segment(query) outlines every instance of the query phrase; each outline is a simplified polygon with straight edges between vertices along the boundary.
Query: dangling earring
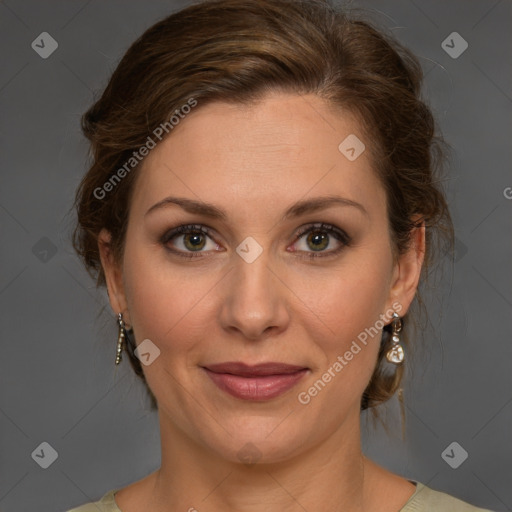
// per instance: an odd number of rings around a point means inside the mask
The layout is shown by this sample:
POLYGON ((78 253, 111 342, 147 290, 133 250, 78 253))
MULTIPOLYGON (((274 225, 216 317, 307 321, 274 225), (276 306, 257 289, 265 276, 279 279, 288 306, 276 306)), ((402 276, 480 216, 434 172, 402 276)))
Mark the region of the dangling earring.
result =
POLYGON ((403 348, 400 343, 400 338, 399 334, 402 328, 402 322, 398 314, 395 311, 393 314, 393 319, 391 325, 392 330, 391 337, 392 341, 392 345, 386 354, 386 358, 390 363, 397 364, 401 364, 404 360, 404 353, 403 348))
POLYGON ((122 318, 122 313, 119 313, 117 321, 119 330, 118 331, 118 337, 116 351, 115 365, 117 365, 121 362, 122 356, 122 352, 124 343, 125 335, 125 326, 124 322, 122 318))

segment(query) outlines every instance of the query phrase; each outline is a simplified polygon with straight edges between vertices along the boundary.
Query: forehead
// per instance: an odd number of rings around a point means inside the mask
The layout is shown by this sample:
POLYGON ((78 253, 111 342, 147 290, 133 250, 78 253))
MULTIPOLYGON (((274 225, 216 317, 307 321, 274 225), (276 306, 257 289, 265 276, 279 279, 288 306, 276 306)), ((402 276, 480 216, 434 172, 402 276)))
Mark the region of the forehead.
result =
POLYGON ((170 135, 156 146, 144 160, 134 192, 132 208, 147 208, 170 193, 214 203, 222 202, 224 208, 239 206, 243 202, 255 206, 292 203, 303 197, 334 193, 338 193, 357 201, 378 204, 383 201, 384 193, 370 162, 371 141, 366 139, 356 118, 348 111, 336 109, 317 96, 275 93, 254 104, 245 105, 217 102, 197 107, 177 125, 170 135))

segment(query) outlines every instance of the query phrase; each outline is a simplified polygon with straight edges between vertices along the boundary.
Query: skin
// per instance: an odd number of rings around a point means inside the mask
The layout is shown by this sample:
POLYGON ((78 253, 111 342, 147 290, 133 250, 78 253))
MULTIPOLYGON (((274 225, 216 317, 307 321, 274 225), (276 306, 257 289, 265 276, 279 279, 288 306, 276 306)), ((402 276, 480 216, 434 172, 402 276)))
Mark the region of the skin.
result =
MULTIPOLYGON (((156 472, 116 493, 116 501, 122 512, 194 510, 203 511, 271 511, 336 510, 397 512, 414 492, 415 485, 366 459, 361 452, 359 403, 376 364, 380 332, 306 405, 299 403, 297 393, 308 390, 366 328, 374 325, 379 316, 399 305, 401 317, 407 312, 416 291, 424 253, 424 228, 414 230, 410 251, 394 259, 388 226, 384 188, 372 168, 370 156, 371 140, 365 140, 357 120, 346 111, 336 111, 315 95, 272 93, 253 106, 232 105, 218 102, 196 108, 143 162, 130 208, 123 261, 116 262, 109 247, 109 232, 102 231, 98 239, 112 310, 123 314, 128 326, 133 326, 137 343, 149 338, 161 353, 143 372, 158 402, 163 464, 156 472), (261 403, 237 399, 216 388, 200 366, 227 361, 243 361, 250 364, 275 361, 307 367, 309 371, 295 387, 279 397, 261 403), (186 224, 200 224, 214 229, 211 238, 203 236, 202 256, 188 260, 168 252, 160 239, 169 229, 186 224), (317 222, 329 223, 347 232, 352 241, 346 246, 329 233, 323 255, 341 246, 341 252, 312 260, 300 256, 318 252, 305 234, 297 238, 298 227, 317 222), (355 201, 363 207, 337 205, 282 221, 283 212, 296 201, 334 194, 355 201), (146 213, 153 205, 170 195, 207 202, 225 210, 226 220, 215 219, 171 205, 146 213), (355 161, 349 161, 337 147, 350 134, 357 134, 367 148, 355 161), (264 250, 252 264, 241 258, 235 249, 250 235, 264 250), (257 447, 259 458, 255 464, 243 464, 238 455, 248 442, 257 447)), ((191 235, 168 240, 167 247, 191 253, 191 235)))

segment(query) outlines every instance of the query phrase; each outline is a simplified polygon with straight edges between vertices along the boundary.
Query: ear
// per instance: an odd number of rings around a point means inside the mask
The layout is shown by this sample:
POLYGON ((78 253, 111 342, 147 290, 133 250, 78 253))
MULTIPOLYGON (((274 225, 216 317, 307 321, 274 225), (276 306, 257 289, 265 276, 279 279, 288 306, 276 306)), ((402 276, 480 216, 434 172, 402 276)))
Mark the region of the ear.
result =
POLYGON ((425 254, 425 225, 423 221, 418 227, 412 228, 409 247, 406 252, 398 256, 397 261, 395 262, 390 293, 388 308, 395 310, 400 316, 404 316, 408 310, 414 298, 418 285, 425 254), (397 306, 397 303, 401 306, 400 310, 397 306))
POLYGON ((127 326, 130 326, 126 297, 124 287, 122 269, 119 264, 115 261, 111 243, 111 235, 106 229, 102 229, 98 236, 98 247, 102 266, 105 276, 108 295, 110 304, 115 314, 122 313, 127 326))

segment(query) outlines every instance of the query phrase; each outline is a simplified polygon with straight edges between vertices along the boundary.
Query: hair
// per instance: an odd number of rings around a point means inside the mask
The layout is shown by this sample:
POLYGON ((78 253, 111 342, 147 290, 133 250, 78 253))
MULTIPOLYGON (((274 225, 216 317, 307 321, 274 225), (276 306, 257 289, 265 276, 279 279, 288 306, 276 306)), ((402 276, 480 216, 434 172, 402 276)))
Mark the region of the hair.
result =
MULTIPOLYGON (((133 154, 155 136, 158 126, 166 126, 166 136, 172 135, 169 117, 185 110, 183 106, 197 101, 198 108, 215 101, 253 105, 273 91, 304 95, 314 93, 336 110, 340 107, 355 115, 366 138, 375 142, 368 148, 374 169, 386 192, 390 235, 395 257, 408 249, 414 227, 425 225, 426 245, 421 281, 425 279, 433 263, 446 249, 443 241, 453 244, 453 228, 440 178, 446 154, 444 141, 438 132, 433 114, 421 96, 422 70, 417 58, 391 36, 375 28, 368 20, 358 18, 325 0, 210 0, 188 6, 151 26, 130 46, 116 68, 101 96, 82 116, 82 130, 90 143, 92 163, 76 191, 75 204, 78 219, 73 236, 73 246, 98 287, 106 284, 98 247, 98 235, 103 227, 111 234, 110 247, 117 262, 122 261, 129 207, 139 164, 133 165, 133 154), (109 195, 104 194, 107 182, 112 185, 109 195), (129 160, 134 170, 125 168, 129 160)), ((362 397, 361 411, 389 400, 400 386, 404 365, 389 365, 384 357, 390 342, 389 329, 386 325, 373 375, 362 397)), ((151 398, 152 408, 157 408, 156 400, 145 380, 140 362, 134 354, 132 346, 128 353, 132 367, 145 384, 151 398)), ((410 325, 407 317, 404 326, 407 335, 410 325)))

